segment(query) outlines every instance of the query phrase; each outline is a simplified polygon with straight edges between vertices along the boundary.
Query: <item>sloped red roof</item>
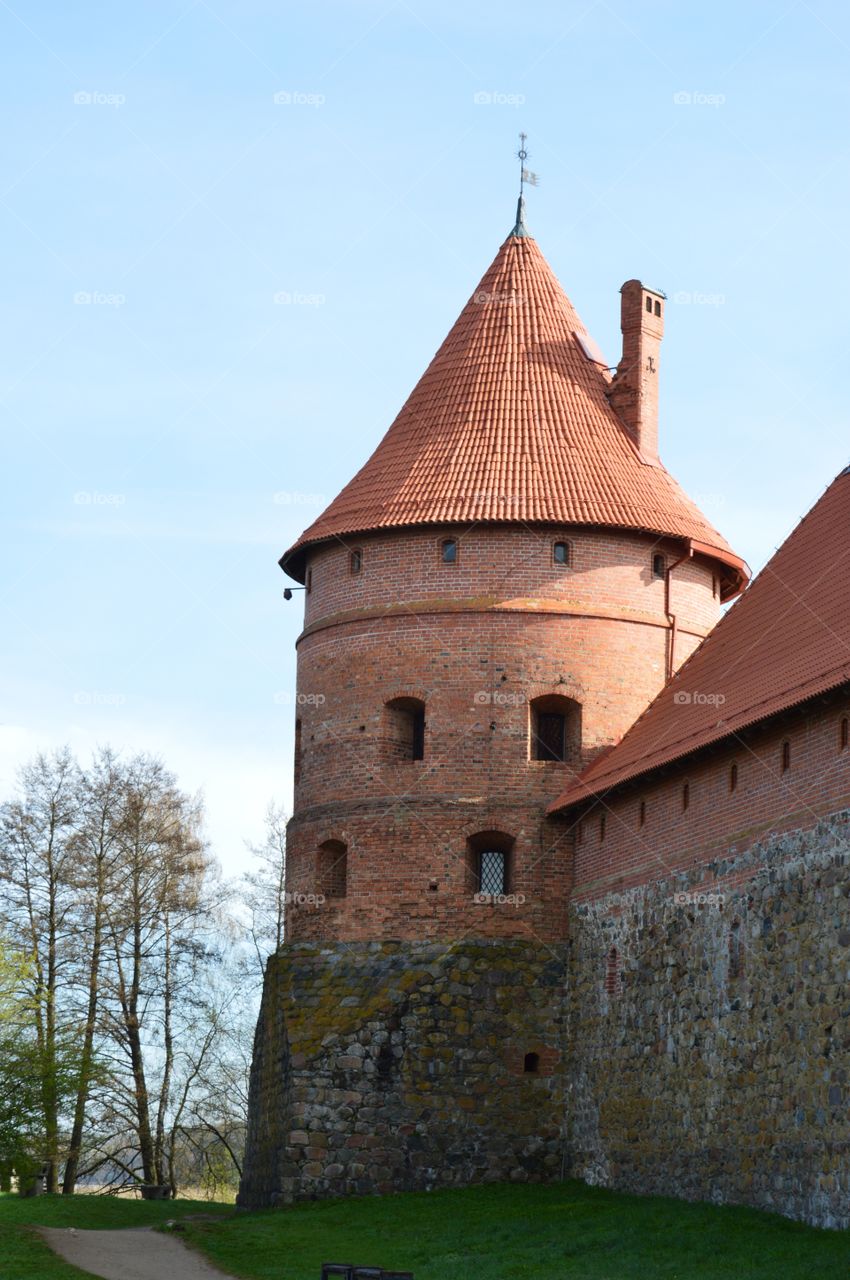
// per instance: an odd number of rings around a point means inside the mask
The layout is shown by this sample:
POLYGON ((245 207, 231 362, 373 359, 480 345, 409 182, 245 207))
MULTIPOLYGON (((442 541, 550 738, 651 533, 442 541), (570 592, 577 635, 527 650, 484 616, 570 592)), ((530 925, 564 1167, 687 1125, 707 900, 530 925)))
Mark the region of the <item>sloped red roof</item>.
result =
POLYGON ((368 461, 280 561, 283 568, 303 582, 305 546, 323 541, 390 527, 481 521, 606 525, 692 539, 724 565, 724 595, 733 596, 748 578, 746 567, 663 467, 643 460, 628 431, 605 397, 611 383, 608 370, 588 357, 577 339, 586 329, 532 238, 525 234, 509 236, 414 390, 368 461))
POLYGON ((598 795, 850 680, 850 468, 842 472, 719 623, 618 744, 594 761, 551 808, 555 810, 598 795))

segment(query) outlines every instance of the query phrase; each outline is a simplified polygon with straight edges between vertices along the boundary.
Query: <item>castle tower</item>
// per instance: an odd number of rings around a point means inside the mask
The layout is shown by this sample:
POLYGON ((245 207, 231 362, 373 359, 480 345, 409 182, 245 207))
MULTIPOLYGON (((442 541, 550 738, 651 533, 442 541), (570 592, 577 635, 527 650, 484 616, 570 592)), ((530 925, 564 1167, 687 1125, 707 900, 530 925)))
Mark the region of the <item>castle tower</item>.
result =
POLYGON ((305 589, 305 626, 299 638, 294 811, 288 833, 286 945, 269 962, 255 1043, 247 1152, 239 1203, 252 1207, 317 1196, 432 1187, 480 1180, 557 1178, 567 1166, 566 932, 573 859, 571 830, 546 812, 578 770, 619 739, 717 620, 721 603, 739 592, 747 569, 665 470, 657 452, 658 362, 665 298, 634 280, 622 288, 623 354, 615 378, 528 232, 520 200, 516 224, 399 415, 362 469, 281 560, 282 568, 305 589))
POLYGON ((624 355, 615 379, 526 228, 520 209, 518 220, 416 388, 365 466, 280 561, 283 569, 306 588, 305 627, 299 639, 294 813, 288 839, 289 940, 512 936, 563 937, 570 865, 562 835, 542 815, 576 770, 619 739, 717 620, 721 602, 740 590, 743 565, 661 465, 657 453, 658 358, 665 298, 632 280, 622 290, 624 355), (525 900, 506 911, 475 900, 487 890, 525 900))

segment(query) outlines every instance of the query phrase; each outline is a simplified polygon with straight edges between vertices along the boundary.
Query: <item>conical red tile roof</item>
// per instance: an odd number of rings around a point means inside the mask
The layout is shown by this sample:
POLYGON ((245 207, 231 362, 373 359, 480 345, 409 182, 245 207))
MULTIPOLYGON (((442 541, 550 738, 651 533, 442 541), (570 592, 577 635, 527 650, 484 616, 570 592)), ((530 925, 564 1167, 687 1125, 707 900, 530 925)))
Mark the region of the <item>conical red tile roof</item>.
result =
POLYGON ((563 793, 552 809, 560 809, 602 793, 736 733, 749 726, 850 681, 850 467, 834 481, 749 587, 618 744, 595 760, 563 793))
POLYGON ((303 581, 305 547, 319 542, 391 527, 487 521, 614 526, 691 539, 729 569, 724 574, 724 595, 733 595, 747 579, 746 567, 663 467, 643 461, 623 423, 607 401, 610 373, 587 357, 576 335, 587 335, 583 325, 532 237, 510 234, 408 400, 368 461, 280 561, 289 574, 303 581))

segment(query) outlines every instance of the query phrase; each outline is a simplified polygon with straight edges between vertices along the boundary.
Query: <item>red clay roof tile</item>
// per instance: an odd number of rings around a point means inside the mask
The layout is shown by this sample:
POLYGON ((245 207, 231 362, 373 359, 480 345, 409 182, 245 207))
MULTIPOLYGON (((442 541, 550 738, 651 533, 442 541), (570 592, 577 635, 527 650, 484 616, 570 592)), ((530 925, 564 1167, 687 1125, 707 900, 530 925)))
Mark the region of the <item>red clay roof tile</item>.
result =
POLYGON ((646 464, 607 398, 611 374, 586 356, 577 340, 585 328, 532 238, 509 236, 426 371, 370 459, 280 561, 287 572, 303 582, 305 547, 323 541, 390 527, 478 521, 592 524, 642 530, 701 541, 725 567, 725 595, 733 595, 747 579, 746 568, 663 466, 646 464))
POLYGON ((850 680, 850 467, 837 478, 720 622, 618 744, 598 758, 568 787, 551 809, 557 810, 598 795, 722 739, 850 680))

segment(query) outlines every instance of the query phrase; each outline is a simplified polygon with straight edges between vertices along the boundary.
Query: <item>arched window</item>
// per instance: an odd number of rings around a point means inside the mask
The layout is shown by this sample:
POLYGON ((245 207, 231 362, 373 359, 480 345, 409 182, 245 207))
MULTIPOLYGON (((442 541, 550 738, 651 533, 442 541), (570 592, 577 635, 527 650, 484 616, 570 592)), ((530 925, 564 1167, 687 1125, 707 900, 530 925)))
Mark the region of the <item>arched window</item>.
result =
POLYGON ((561 762, 578 760, 581 749, 581 705, 573 700, 562 695, 546 695, 533 699, 530 704, 529 753, 530 760, 561 762))
POLYGON ((468 841, 468 857, 475 893, 496 896, 507 894, 510 881, 510 869, 511 852, 514 841, 512 837, 504 833, 496 831, 485 831, 470 837, 468 841))
POLYGON ((782 743, 781 750, 781 769, 783 773, 789 770, 791 762, 791 748, 790 741, 786 740, 782 743))
POLYGON ((657 553, 652 556, 652 573, 654 578, 664 579, 666 568, 665 558, 663 554, 657 553))
POLYGON ((457 562, 458 554, 458 544, 456 539, 451 538, 449 539, 444 539, 441 544, 441 559, 444 564, 453 564, 457 562))
POLYGON ((341 841, 332 839, 324 842, 319 846, 317 857, 317 884, 318 892, 328 899, 344 898, 347 893, 347 846, 341 841))
POLYGON ((690 802, 690 784, 685 781, 682 791, 682 806, 684 812, 689 808, 690 802))
POLYGON ((730 792, 736 791, 738 786, 738 763, 733 762, 730 768, 729 779, 729 788, 730 792))
POLYGON ((540 1057, 538 1053, 534 1052, 529 1052, 524 1055, 524 1065, 523 1069, 525 1074, 538 1074, 540 1065, 540 1057))
POLYGON ((569 542, 565 541, 557 541, 553 543, 553 561, 557 566, 568 567, 571 563, 571 547, 569 542))
POLYGON ((359 549, 355 549, 350 552, 349 562, 350 572, 353 574, 359 574, 362 568, 362 551, 359 549))
POLYGON ((391 761, 415 761, 424 759, 425 713, 425 702, 413 697, 399 697, 388 702, 385 707, 384 741, 386 758, 391 761))

